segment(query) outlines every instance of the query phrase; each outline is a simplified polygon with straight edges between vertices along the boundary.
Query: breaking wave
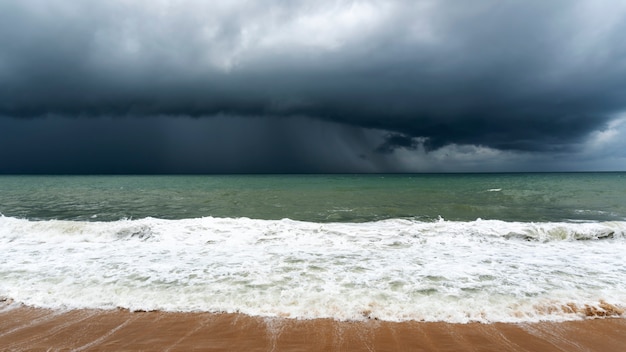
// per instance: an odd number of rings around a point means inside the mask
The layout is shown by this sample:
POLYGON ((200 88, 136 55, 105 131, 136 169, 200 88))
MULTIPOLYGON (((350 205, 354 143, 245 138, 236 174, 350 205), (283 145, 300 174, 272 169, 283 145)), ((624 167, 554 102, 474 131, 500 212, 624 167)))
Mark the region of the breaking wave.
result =
POLYGON ((288 220, 258 220, 246 218, 204 218, 169 220, 150 218, 101 222, 48 220, 36 221, 0 216, 0 296, 2 300, 49 308, 127 308, 133 310, 239 312, 252 315, 309 318, 408 320, 467 322, 566 320, 605 316, 622 316, 626 305, 626 267, 624 261, 626 222, 559 222, 529 223, 492 220, 426 222, 409 219, 395 219, 365 223, 319 223, 288 220))

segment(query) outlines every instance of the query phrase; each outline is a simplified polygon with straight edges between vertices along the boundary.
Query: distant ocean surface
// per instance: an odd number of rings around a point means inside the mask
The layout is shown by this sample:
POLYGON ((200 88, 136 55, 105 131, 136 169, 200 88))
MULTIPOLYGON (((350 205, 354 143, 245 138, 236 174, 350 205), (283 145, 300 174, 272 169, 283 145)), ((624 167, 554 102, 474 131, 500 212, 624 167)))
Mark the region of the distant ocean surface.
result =
POLYGON ((588 316, 622 316, 626 303, 626 173, 533 173, 521 174, 322 175, 130 176, 0 176, 0 300, 42 307, 65 309, 82 308, 181 311, 238 312, 256 316, 350 320, 377 319, 393 321, 508 322, 577 320, 588 316))

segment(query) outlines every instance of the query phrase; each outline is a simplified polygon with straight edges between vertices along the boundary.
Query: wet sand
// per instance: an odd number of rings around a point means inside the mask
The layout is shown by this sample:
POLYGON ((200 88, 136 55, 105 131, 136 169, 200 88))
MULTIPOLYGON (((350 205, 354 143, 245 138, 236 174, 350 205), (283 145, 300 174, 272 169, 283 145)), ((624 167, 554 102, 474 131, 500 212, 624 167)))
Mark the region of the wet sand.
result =
POLYGON ((339 322, 325 319, 305 320, 259 318, 236 314, 139 312, 119 310, 85 310, 59 311, 24 307, 13 304, 0 306, 0 351, 44 351, 48 350, 99 351, 286 351, 622 351, 626 350, 626 318, 594 319, 562 323, 490 324, 461 324, 410 322, 397 323, 372 320, 353 322, 339 322))

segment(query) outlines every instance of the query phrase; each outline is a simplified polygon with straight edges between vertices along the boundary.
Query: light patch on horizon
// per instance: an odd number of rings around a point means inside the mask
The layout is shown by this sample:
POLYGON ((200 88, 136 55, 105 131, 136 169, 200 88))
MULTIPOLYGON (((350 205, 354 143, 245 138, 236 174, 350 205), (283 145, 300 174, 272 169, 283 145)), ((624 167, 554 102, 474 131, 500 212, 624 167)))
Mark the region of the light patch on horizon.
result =
POLYGON ((399 148, 394 151, 394 156, 404 167, 404 172, 480 172, 503 171, 516 171, 515 162, 523 161, 528 157, 523 153, 508 151, 504 151, 480 145, 465 145, 451 144, 432 151, 428 151, 424 148, 424 144, 420 143, 416 149, 399 148))
POLYGON ((583 147, 583 149, 586 153, 599 154, 604 154, 610 150, 615 150, 623 146, 626 147, 626 113, 622 113, 612 120, 608 122, 605 129, 592 132, 583 147))

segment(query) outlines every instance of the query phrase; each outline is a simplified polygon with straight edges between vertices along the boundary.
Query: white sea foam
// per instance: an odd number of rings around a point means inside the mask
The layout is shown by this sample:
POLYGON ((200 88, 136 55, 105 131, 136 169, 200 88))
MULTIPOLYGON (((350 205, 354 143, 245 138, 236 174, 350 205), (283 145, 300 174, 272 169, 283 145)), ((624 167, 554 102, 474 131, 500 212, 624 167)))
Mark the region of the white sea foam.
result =
POLYGON ((568 223, 526 223, 480 220, 469 222, 436 221, 432 222, 398 219, 366 223, 314 223, 289 220, 256 220, 244 218, 207 218, 176 220, 147 219, 107 222, 35 221, 0 216, 0 296, 30 305, 55 308, 126 308, 134 310, 203 311, 240 312, 253 315, 304 318, 332 317, 339 320, 374 318, 396 321, 404 320, 508 322, 579 319, 585 314, 584 305, 601 312, 610 303, 618 309, 626 306, 626 265, 623 259, 626 248, 626 222, 568 223))

